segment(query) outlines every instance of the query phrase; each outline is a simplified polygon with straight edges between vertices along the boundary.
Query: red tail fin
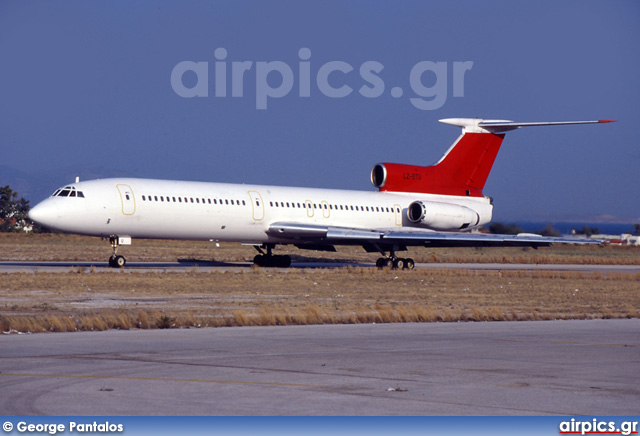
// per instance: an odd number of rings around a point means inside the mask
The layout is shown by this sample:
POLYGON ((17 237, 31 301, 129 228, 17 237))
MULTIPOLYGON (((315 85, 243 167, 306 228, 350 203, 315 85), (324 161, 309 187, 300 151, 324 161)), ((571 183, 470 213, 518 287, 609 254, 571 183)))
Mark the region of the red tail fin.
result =
POLYGON ((527 126, 535 126, 602 123, 609 120, 595 121, 518 123, 505 120, 488 120, 458 118, 439 121, 464 128, 463 133, 436 164, 428 167, 388 163, 377 164, 372 171, 371 177, 372 183, 382 191, 411 192, 447 195, 482 197, 485 184, 504 137, 504 132, 527 126))
POLYGON ((380 164, 373 168, 372 177, 373 184, 382 191, 411 192, 428 193, 444 195, 471 196, 482 197, 484 186, 505 134, 477 133, 463 133, 445 155, 437 164, 426 167, 388 163, 380 164))

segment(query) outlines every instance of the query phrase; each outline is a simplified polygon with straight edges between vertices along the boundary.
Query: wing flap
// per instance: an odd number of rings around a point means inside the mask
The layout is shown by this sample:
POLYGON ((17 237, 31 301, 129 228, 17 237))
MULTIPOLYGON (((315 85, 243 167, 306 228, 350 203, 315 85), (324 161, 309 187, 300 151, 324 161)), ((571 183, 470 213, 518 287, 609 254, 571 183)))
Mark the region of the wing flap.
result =
POLYGON ((578 238, 546 237, 533 234, 503 235, 460 232, 441 232, 403 227, 399 230, 393 229, 363 229, 343 227, 314 225, 295 223, 274 223, 267 229, 267 234, 292 243, 308 242, 317 244, 338 245, 352 245, 379 244, 380 246, 393 245, 425 246, 432 247, 515 246, 525 246, 532 247, 547 246, 557 243, 590 244, 600 244, 602 240, 597 240, 578 238))
POLYGON ((379 230, 375 230, 328 226, 314 225, 295 223, 273 223, 267 231, 267 234, 283 238, 290 238, 295 240, 308 239, 314 240, 318 239, 335 241, 346 240, 350 241, 355 240, 379 240, 382 234, 379 230))
POLYGON ((398 241, 410 245, 421 245, 435 247, 446 247, 501 246, 526 246, 530 247, 549 246, 555 243, 600 244, 603 241, 578 238, 546 237, 533 234, 506 235, 500 234, 438 232, 395 231, 387 233, 383 236, 383 240, 388 241, 398 241))

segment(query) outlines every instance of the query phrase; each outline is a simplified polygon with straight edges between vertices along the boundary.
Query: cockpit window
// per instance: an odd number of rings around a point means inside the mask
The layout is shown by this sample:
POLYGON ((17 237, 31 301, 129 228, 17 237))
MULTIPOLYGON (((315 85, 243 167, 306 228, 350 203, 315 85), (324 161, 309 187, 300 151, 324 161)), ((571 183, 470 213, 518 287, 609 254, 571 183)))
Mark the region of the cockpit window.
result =
POLYGON ((70 186, 66 186, 66 187, 56 190, 52 195, 53 196, 66 197, 70 197, 85 198, 83 192, 78 190, 74 187, 70 186))

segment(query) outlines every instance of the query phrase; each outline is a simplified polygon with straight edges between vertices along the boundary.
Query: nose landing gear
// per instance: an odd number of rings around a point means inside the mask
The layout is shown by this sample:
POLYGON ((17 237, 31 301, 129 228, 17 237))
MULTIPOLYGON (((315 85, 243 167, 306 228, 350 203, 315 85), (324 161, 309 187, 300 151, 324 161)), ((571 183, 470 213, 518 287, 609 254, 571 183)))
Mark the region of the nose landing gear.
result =
POLYGON ((121 255, 117 255, 117 249, 120 242, 120 238, 113 235, 109 237, 109 241, 112 247, 113 252, 108 261, 110 267, 115 268, 121 268, 125 266, 126 262, 125 257, 121 255))

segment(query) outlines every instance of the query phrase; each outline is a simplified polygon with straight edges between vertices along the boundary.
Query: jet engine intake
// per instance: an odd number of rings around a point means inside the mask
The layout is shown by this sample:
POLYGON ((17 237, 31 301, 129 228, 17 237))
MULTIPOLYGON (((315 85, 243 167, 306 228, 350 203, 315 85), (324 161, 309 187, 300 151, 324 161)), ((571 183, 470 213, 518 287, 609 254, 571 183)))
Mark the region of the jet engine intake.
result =
POLYGON ((426 183, 428 167, 389 163, 379 163, 372 168, 371 175, 371 181, 374 186, 382 191, 424 192, 423 185, 425 181, 426 183))
POLYGON ((409 205, 407 212, 407 216, 410 221, 433 230, 458 230, 476 226, 480 221, 480 217, 477 212, 465 206, 445 203, 433 202, 415 201, 409 205))

